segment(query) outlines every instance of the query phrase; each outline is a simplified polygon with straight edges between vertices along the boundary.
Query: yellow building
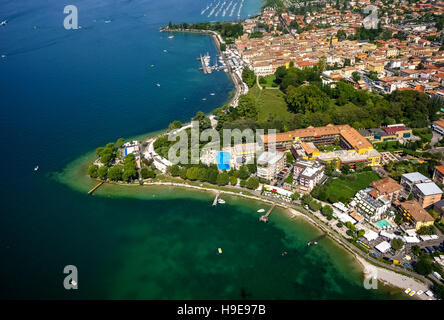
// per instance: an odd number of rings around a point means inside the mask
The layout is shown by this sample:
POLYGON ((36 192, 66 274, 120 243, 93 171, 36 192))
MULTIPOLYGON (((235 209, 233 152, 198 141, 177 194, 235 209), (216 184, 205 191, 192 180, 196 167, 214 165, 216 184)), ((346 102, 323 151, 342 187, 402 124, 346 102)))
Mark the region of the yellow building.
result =
POLYGON ((404 218, 404 220, 412 224, 415 228, 417 230, 425 226, 429 226, 434 224, 434 220, 432 216, 415 200, 411 200, 399 203, 398 204, 398 208, 404 218))

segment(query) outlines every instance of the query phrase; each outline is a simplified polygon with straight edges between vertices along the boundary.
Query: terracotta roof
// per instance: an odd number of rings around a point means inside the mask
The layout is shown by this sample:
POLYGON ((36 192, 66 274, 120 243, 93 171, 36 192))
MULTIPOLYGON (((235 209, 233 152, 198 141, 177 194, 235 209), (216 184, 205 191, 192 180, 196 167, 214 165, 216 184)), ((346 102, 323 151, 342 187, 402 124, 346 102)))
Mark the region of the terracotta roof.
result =
POLYGON ((424 209, 421 206, 417 201, 413 200, 409 200, 401 203, 400 204, 401 207, 410 213, 410 214, 416 222, 429 222, 434 221, 433 217, 424 209))
POLYGON ((403 189, 404 188, 393 179, 389 177, 385 177, 385 178, 375 181, 371 183, 371 186, 377 190, 379 194, 390 194, 394 192, 399 191, 403 189))
POLYGON ((439 165, 441 166, 436 166, 435 169, 440 172, 440 173, 444 175, 444 165, 439 165))
POLYGON ((439 121, 434 121, 434 124, 436 124, 441 127, 444 128, 444 120, 437 120, 439 121))
MULTIPOLYGON (((305 129, 298 129, 293 131, 289 131, 284 133, 277 133, 275 137, 276 137, 276 142, 280 142, 291 141, 297 137, 301 138, 316 137, 320 137, 328 135, 340 135, 352 146, 357 149, 368 148, 372 148, 371 143, 361 135, 353 128, 348 125, 334 125, 330 124, 322 127, 309 127, 305 129)), ((270 134, 261 136, 264 143, 268 143, 270 134)))

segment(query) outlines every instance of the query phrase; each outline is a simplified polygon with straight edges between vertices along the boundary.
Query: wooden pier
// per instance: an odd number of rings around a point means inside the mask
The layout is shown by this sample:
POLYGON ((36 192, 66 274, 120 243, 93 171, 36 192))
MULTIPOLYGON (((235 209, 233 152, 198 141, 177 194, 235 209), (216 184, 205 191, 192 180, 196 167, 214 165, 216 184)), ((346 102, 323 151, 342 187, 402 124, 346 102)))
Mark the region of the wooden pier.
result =
POLYGON ((217 193, 214 200, 212 205, 215 206, 217 205, 219 196, 221 192, 220 191, 218 192, 217 193))
POLYGON ((313 244, 317 244, 318 241, 326 237, 327 235, 327 233, 324 233, 324 234, 316 238, 311 241, 310 240, 307 244, 307 246, 311 246, 313 244))
POLYGON ((105 183, 105 181, 102 181, 99 183, 91 189, 88 193, 88 195, 92 194, 94 191, 98 189, 101 185, 105 183))
POLYGON ((268 220, 269 216, 276 205, 277 204, 273 204, 272 207, 270 207, 266 214, 260 217, 259 220, 265 222, 265 223, 269 221, 268 220))

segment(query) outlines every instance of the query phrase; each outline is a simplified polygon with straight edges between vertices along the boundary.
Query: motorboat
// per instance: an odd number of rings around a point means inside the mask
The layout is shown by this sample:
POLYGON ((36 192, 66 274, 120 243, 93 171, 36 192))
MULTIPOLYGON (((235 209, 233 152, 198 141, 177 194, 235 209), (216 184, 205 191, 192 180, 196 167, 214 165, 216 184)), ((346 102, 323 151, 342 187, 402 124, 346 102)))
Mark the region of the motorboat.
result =
POLYGON ((225 204, 225 200, 221 199, 218 199, 218 203, 221 204, 225 204))
POLYGON ((159 87, 160 87, 160 84, 159 83, 155 84, 159 87))
POLYGON ((265 212, 265 209, 260 209, 256 211, 259 213, 265 212))
POLYGON ((168 35, 168 39, 173 39, 174 37, 174 35, 170 35, 169 37, 168 35))
POLYGON ((39 166, 37 165, 34 169, 34 171, 38 171, 39 170, 39 166))
POLYGON ((216 94, 214 93, 210 93, 211 96, 214 96, 216 94))
POLYGON ((0 22, 0 26, 6 26, 7 24, 7 20, 4 20, 0 22))
POLYGON ((218 248, 218 253, 221 254, 222 254, 222 249, 220 248, 218 248))

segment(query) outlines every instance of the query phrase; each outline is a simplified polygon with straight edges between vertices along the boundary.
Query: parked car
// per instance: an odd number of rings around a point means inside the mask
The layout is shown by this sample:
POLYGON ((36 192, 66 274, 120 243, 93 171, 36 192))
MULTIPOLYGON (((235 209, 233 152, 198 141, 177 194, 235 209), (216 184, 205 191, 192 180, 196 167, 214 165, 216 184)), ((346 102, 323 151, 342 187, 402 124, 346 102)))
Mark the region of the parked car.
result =
POLYGON ((404 263, 403 266, 410 269, 414 269, 413 268, 409 263, 404 263))
POLYGON ((428 249, 429 253, 433 253, 436 251, 434 249, 429 246, 425 247, 428 249))

